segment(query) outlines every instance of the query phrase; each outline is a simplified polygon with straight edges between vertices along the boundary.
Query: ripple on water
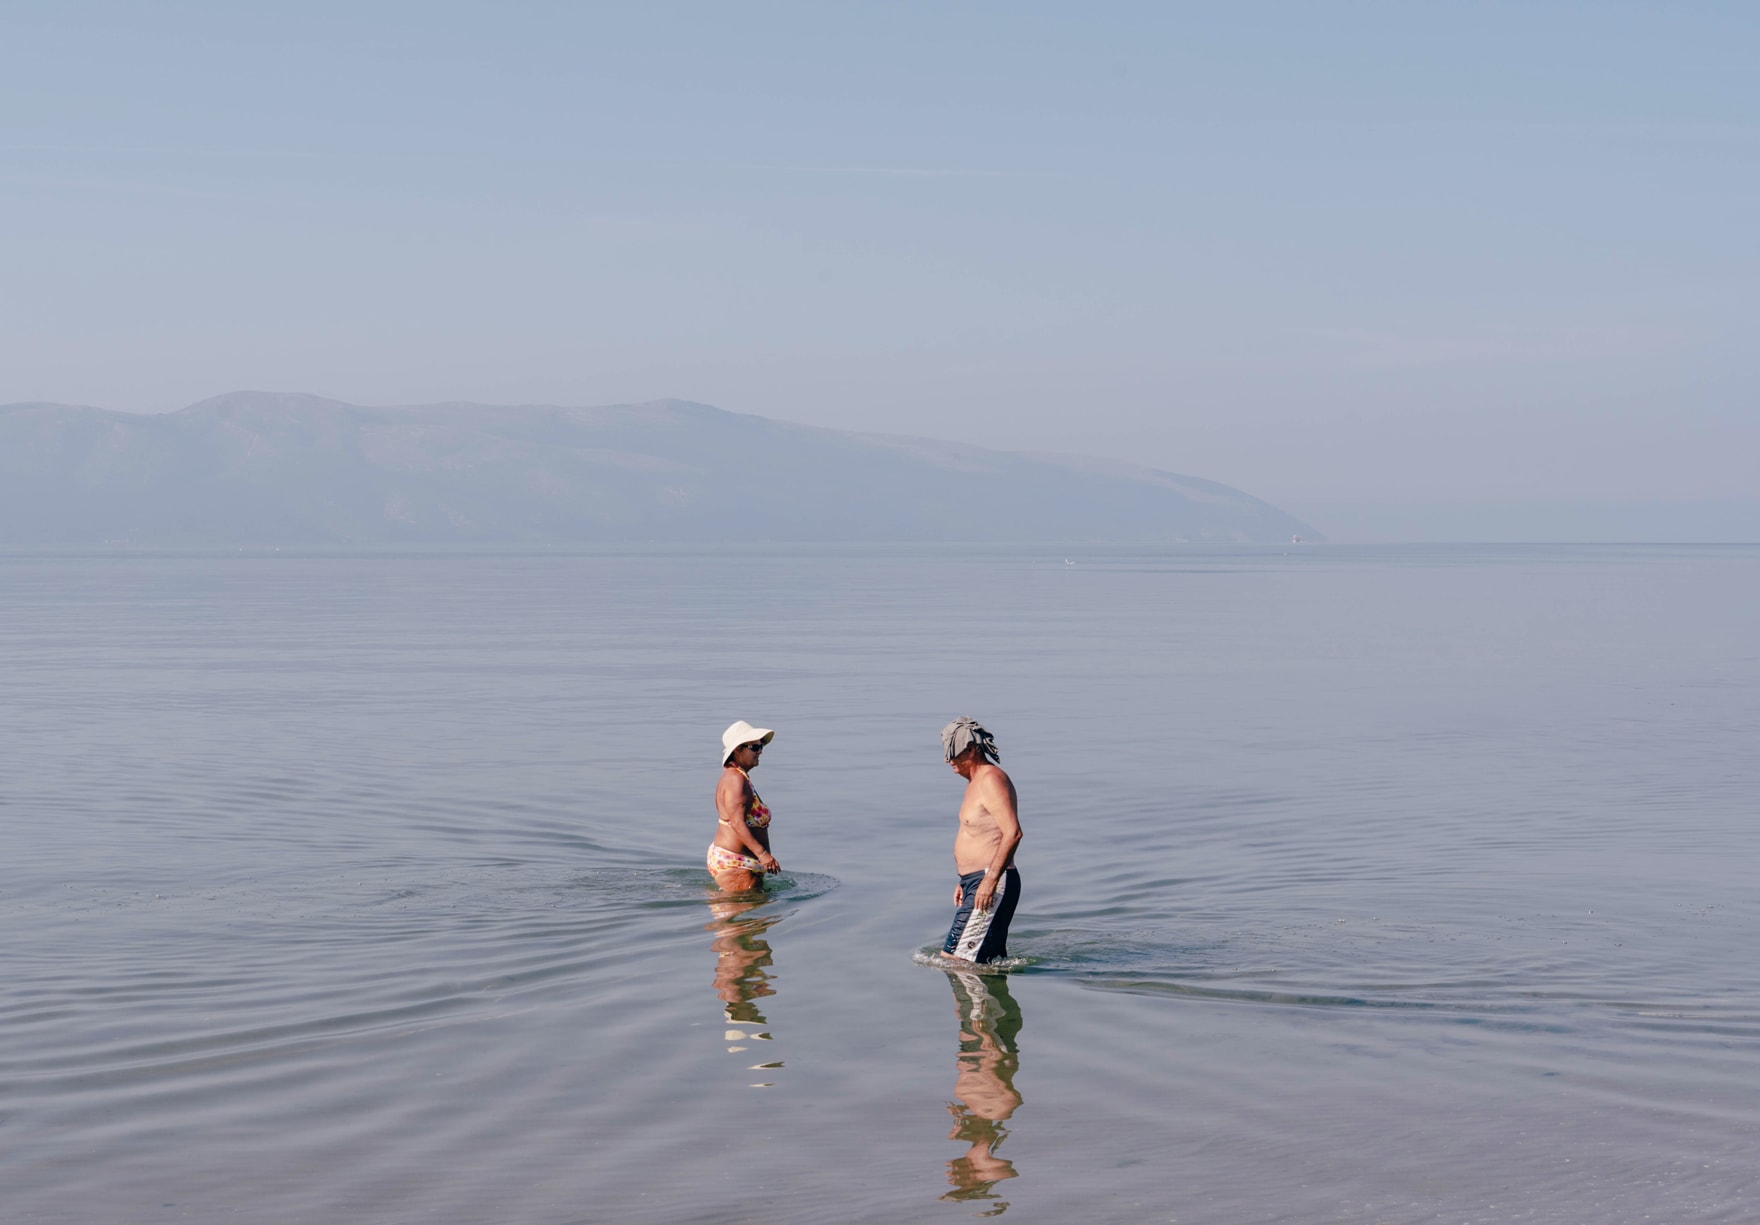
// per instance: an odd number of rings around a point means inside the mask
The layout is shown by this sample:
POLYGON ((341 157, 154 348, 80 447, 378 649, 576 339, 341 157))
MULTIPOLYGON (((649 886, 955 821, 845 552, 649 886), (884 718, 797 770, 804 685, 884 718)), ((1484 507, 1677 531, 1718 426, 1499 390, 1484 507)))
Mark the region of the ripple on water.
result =
POLYGON ((1011 956, 980 964, 947 957, 938 946, 925 946, 912 952, 912 961, 917 964, 942 970, 951 973, 973 973, 985 975, 1002 975, 1019 972, 1035 964, 1032 958, 1020 956, 1011 956))
MULTIPOLYGON (((1533 921, 1509 915, 1502 924, 1469 928, 1376 919, 1259 927, 1210 919, 1177 927, 1112 928, 1103 921, 1089 926, 1017 927, 1009 939, 1014 956, 985 971, 1056 976, 1090 989, 1186 1002, 1433 1018, 1436 1022, 1559 1032, 1593 1029, 1623 1032, 1630 1037, 1706 1043, 1760 1037, 1760 1013, 1731 999, 1653 994, 1665 977, 1643 954, 1626 952, 1624 924, 1612 923, 1599 935, 1581 923, 1533 921)), ((933 945, 913 954, 919 964, 954 969, 933 945)))
MULTIPOLYGON (((399 860, 274 875, 186 892, 69 886, 11 904, 9 913, 36 933, 35 954, 16 949, 8 956, 9 988, 0 1009, 0 1075, 26 1096, 80 1094, 134 1084, 175 1084, 224 1069, 234 1084, 285 1072, 280 1063, 378 1037, 406 1036, 441 1025, 479 1023, 588 991, 616 964, 619 974, 665 974, 651 954, 698 936, 705 906, 723 897, 699 868, 591 869, 499 859, 451 865, 399 860)), ((762 903, 771 920, 839 885, 830 875, 791 872, 739 901, 762 903)))

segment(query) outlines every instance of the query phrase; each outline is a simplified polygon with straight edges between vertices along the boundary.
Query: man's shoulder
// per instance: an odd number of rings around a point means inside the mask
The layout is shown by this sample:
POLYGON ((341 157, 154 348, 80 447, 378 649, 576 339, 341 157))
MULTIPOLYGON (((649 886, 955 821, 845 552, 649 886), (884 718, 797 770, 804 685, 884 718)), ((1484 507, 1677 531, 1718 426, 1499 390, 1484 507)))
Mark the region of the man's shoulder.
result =
POLYGON ((974 772, 973 781, 982 781, 998 783, 1004 785, 1011 785, 1011 781, 1008 775, 1000 766, 989 763, 982 763, 974 772))

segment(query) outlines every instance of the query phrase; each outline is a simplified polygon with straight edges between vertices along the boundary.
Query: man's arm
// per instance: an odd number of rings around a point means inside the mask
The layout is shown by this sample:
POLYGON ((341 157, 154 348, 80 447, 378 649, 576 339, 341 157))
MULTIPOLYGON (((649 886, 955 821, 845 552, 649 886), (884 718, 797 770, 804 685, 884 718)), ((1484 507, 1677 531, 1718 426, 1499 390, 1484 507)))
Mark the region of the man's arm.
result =
POLYGON ((997 826, 998 838, 995 850, 974 898, 975 910, 989 910, 996 886, 1023 837, 1018 817, 1015 791, 1006 774, 999 767, 982 771, 975 781, 980 801, 997 826))

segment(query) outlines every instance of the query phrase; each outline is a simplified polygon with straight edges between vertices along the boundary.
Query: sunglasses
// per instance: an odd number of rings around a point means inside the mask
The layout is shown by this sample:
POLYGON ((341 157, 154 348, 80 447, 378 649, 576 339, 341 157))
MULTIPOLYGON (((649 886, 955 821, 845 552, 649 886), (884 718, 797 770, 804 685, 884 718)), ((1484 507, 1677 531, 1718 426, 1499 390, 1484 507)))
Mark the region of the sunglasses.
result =
POLYGON ((755 742, 740 746, 743 750, 748 750, 754 753, 763 753, 765 746, 762 742, 755 742))

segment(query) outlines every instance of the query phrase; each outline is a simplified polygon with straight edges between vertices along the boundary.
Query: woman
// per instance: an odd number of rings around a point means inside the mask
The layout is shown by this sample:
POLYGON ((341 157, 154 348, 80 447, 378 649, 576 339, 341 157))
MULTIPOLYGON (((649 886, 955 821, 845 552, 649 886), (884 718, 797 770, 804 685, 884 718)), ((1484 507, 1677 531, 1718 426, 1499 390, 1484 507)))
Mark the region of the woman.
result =
POLYGON ((769 848, 770 813, 751 785, 749 771, 758 765, 763 751, 775 736, 773 730, 756 728, 741 719, 730 726, 723 734, 723 773, 716 791, 718 822, 714 838, 707 854, 707 868, 718 885, 726 892, 750 891, 759 887, 765 874, 779 872, 779 865, 769 848))

